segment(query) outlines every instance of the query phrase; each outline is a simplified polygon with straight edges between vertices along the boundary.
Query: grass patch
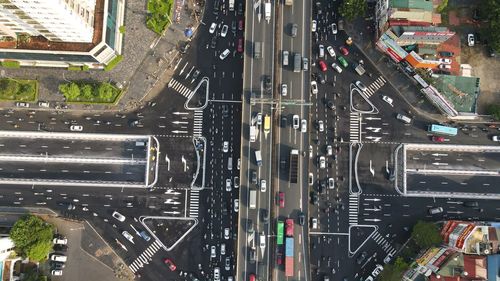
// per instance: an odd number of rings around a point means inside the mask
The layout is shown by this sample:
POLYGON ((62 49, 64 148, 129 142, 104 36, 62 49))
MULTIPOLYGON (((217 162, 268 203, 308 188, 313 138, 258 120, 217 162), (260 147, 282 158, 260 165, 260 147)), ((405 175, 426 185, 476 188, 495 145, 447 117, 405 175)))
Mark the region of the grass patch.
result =
POLYGON ((81 66, 78 66, 70 65, 68 68, 69 71, 87 71, 89 70, 89 66, 85 65, 81 66))
POLYGON ((20 68, 20 62, 18 61, 2 61, 1 63, 0 61, 0 66, 7 68, 20 68))
POLYGON ((170 17, 172 13, 173 1, 175 0, 148 0, 147 8, 148 12, 148 16, 146 24, 149 29, 160 35, 165 29, 170 21, 170 17))
POLYGON ((104 71, 110 71, 116 67, 118 63, 119 63, 123 60, 123 56, 122 55, 118 55, 105 66, 104 71))
POLYGON ((125 26, 120 26, 119 28, 119 32, 122 34, 124 34, 126 30, 125 26))
POLYGON ((38 93, 38 81, 34 80, 11 79, 9 78, 0 78, 0 100, 9 101, 36 101, 38 93))
POLYGON ((122 91, 117 88, 110 83, 102 82, 74 81, 76 82, 64 83, 60 84, 59 87, 60 92, 65 96, 67 102, 74 103, 99 104, 113 104, 117 101, 119 96, 121 95, 122 91))

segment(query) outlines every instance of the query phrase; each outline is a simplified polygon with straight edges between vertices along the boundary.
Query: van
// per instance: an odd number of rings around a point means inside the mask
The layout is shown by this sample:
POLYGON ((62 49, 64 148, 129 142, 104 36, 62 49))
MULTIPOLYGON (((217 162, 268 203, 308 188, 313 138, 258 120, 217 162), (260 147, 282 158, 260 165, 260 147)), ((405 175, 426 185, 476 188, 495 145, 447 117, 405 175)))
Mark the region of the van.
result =
POLYGON ((232 157, 228 157, 228 170, 231 171, 233 167, 232 157))
POLYGON ((430 208, 429 210, 429 214, 433 215, 438 214, 443 212, 443 208, 441 207, 436 207, 434 208, 430 208))
POLYGON ((63 263, 67 261, 67 257, 63 255, 61 255, 53 254, 50 259, 53 261, 59 262, 63 262, 63 263))
POLYGON ((288 66, 289 64, 289 52, 285 50, 282 53, 282 62, 283 66, 288 66))
POLYGON ((410 124, 412 120, 412 119, 406 116, 401 114, 397 114, 396 118, 401 121, 407 124, 410 124))
POLYGON ((226 246, 223 242, 220 247, 220 251, 221 255, 225 255, 226 253, 226 246))

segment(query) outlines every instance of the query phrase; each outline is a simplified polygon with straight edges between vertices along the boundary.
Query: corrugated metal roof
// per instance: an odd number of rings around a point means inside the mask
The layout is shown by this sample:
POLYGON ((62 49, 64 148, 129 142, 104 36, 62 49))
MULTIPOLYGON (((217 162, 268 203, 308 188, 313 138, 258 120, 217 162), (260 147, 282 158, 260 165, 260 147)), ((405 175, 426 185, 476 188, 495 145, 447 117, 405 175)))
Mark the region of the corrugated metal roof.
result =
POLYGON ((396 8, 421 9, 428 11, 433 11, 433 4, 431 0, 391 0, 391 6, 396 8))

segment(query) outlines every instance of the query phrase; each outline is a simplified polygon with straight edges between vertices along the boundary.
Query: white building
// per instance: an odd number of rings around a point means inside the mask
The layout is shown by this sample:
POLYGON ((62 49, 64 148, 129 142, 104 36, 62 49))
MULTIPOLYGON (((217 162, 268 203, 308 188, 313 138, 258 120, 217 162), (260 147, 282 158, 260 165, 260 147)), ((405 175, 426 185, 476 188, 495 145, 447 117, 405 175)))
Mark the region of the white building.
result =
POLYGON ((62 42, 92 42, 94 22, 94 11, 96 4, 96 0, 2 0, 0 3, 0 36, 7 36, 16 37, 16 34, 28 34, 31 36, 43 36, 51 41, 62 42))

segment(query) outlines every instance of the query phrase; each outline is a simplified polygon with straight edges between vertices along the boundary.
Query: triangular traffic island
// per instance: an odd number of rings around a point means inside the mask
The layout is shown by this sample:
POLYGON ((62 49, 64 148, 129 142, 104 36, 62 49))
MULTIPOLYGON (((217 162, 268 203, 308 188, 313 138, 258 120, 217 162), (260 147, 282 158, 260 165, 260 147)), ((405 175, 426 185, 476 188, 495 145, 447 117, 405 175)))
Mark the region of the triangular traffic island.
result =
POLYGON ((377 226, 373 225, 351 225, 349 228, 349 256, 351 257, 355 255, 363 246, 369 239, 372 235, 378 228, 377 226))
POLYGON ((196 226, 198 224, 198 220, 196 218, 176 217, 154 216, 144 216, 139 218, 139 220, 141 223, 154 238, 163 245, 163 247, 166 251, 170 251, 176 247, 196 226))
POLYGON ((209 78, 207 77, 203 77, 196 87, 188 97, 184 105, 184 108, 188 110, 202 110, 208 105, 209 91, 209 78))
POLYGON ((365 93, 362 93, 354 84, 350 84, 350 100, 351 112, 357 112, 367 114, 376 114, 379 112, 378 110, 368 98, 365 93))

